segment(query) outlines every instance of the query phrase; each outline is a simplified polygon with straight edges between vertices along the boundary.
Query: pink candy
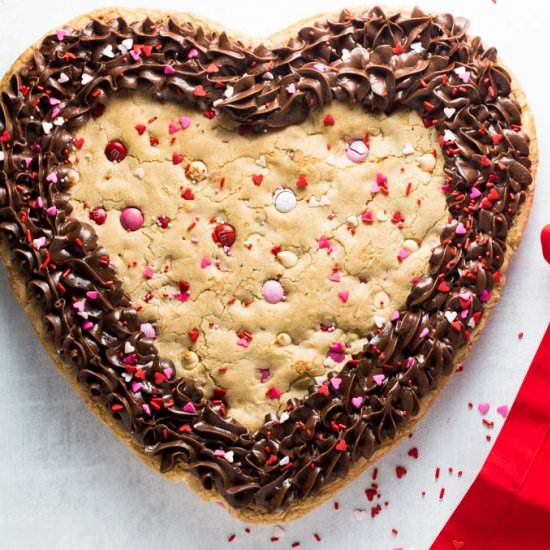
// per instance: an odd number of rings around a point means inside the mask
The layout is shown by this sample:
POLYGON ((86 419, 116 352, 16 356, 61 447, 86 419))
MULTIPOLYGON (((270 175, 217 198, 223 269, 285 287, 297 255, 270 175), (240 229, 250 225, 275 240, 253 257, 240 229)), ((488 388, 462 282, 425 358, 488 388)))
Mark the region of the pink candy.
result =
POLYGON ((122 210, 120 217, 120 221, 122 226, 128 231, 135 231, 139 229, 143 226, 144 220, 144 216, 140 209, 133 207, 129 207, 122 210))
POLYGON ((366 144, 361 140, 356 140, 349 144, 346 148, 346 155, 349 160, 355 163, 359 163, 364 161, 368 155, 369 150, 366 144))
POLYGON ((265 301, 271 304, 275 304, 279 302, 284 298, 285 294, 284 290, 282 286, 278 281, 272 279, 265 282, 262 288, 261 292, 263 297, 265 301))

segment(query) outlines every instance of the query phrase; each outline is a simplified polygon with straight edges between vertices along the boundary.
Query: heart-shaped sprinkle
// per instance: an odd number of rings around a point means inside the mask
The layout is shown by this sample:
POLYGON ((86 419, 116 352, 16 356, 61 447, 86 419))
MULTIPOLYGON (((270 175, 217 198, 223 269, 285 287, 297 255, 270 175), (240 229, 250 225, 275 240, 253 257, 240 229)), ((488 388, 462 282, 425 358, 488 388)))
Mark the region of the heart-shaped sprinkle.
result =
POLYGON ((455 114, 456 110, 455 108, 450 107, 446 107, 443 109, 444 115, 445 113, 446 118, 450 118, 455 114))
POLYGON ((383 374, 375 374, 377 375, 373 375, 372 378, 375 384, 378 385, 382 385, 386 379, 386 376, 383 374))
POLYGON ((364 520, 366 516, 366 511, 363 509, 355 509, 354 512, 355 519, 359 522, 364 520))
POLYGON ((541 242, 544 259, 550 264, 550 224, 549 224, 542 228, 541 235, 541 242))
POLYGON ((340 388, 342 381, 342 379, 338 377, 332 377, 330 380, 330 382, 334 389, 337 390, 340 388))
POLYGON ((354 407, 358 409, 362 406, 364 399, 362 396, 351 397, 351 402, 353 406, 354 407))
POLYGON ((504 418, 506 418, 508 414, 509 409, 507 405, 502 405, 498 407, 497 406, 496 412, 504 418))
POLYGON ((483 415, 485 415, 489 412, 490 408, 490 404, 488 403, 480 403, 478 404, 478 408, 479 412, 483 415))
POLYGON ((401 466, 396 466, 395 471, 397 478, 400 479, 407 474, 407 471, 405 467, 401 466))

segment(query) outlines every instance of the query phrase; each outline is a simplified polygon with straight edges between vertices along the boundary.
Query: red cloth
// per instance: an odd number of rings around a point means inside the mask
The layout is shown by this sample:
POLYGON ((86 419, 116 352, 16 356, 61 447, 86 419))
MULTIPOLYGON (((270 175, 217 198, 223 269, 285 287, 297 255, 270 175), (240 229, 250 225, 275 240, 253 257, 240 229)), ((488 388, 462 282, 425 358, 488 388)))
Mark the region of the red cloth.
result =
POLYGON ((550 550, 550 329, 549 325, 504 425, 494 446, 476 479, 433 544, 430 550, 545 550, 550 550))

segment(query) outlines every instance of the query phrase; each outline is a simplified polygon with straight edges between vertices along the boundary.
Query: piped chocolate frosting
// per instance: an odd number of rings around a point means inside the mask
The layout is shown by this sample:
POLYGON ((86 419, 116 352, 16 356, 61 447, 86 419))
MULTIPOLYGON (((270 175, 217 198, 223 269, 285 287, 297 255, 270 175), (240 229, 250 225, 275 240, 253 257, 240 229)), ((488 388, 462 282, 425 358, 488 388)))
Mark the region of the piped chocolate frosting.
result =
POLYGON ((342 12, 339 18, 304 27, 286 45, 270 48, 260 45, 253 49, 228 37, 174 18, 158 21, 93 20, 80 29, 67 28, 47 36, 9 81, 0 99, 0 225, 31 292, 42 301, 45 321, 59 354, 74 367, 78 379, 142 445, 145 452, 159 457, 162 472, 180 465, 198 477, 207 489, 215 487, 232 506, 277 510, 316 493, 327 483, 346 476, 354 461, 370 457, 383 442, 394 438, 419 409, 420 402, 453 368, 454 355, 469 341, 499 280, 506 248, 506 237, 532 180, 528 137, 522 130, 521 110, 511 95, 511 78, 499 63, 495 48, 484 49, 480 39, 467 37, 467 21, 447 15, 428 15, 415 8, 410 15, 386 15, 379 7, 364 13, 342 12), (70 193, 75 130, 89 118, 100 116, 113 92, 149 88, 156 98, 190 102, 208 116, 227 115, 239 123, 241 131, 271 131, 304 121, 311 111, 335 101, 359 103, 368 111, 389 113, 400 106, 417 110, 427 127, 436 126, 444 159, 449 220, 431 257, 428 273, 411 288, 406 308, 370 335, 364 350, 321 384, 313 385, 304 400, 290 400, 280 418, 267 417, 262 428, 252 433, 229 418, 222 387, 209 397, 183 379, 166 375, 174 366, 159 356, 152 339, 141 332, 137 314, 91 225, 71 218, 70 193), (140 392, 131 391, 131 380, 142 382, 140 392), (338 377, 342 381, 332 385, 329 378, 338 377), (73 307, 84 299, 85 308, 73 307))

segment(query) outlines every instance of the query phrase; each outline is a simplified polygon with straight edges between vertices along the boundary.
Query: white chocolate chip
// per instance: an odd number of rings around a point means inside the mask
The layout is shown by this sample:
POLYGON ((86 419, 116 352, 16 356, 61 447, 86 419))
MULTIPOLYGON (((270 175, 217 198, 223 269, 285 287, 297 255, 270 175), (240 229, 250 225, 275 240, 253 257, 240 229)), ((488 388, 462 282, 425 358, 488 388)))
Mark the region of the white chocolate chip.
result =
POLYGON ((378 291, 375 295, 373 300, 374 304, 378 309, 382 309, 386 308, 389 304, 390 303, 390 299, 386 292, 382 291, 378 291))
POLYGON ((141 166, 139 166, 134 170, 133 174, 139 179, 143 179, 144 177, 144 168, 141 166))
POLYGON ((312 208, 317 207, 319 206, 319 202, 316 198, 316 197, 313 196, 309 198, 308 202, 308 206, 312 208))
POLYGON ((414 153, 415 151, 413 145, 408 142, 404 145, 404 146, 402 151, 405 156, 406 154, 406 156, 414 153))
POLYGON ((197 362, 198 364, 198 357, 196 353, 190 350, 187 350, 183 352, 182 356, 183 362, 187 365, 191 366, 196 364, 197 362))
POLYGON ((403 243, 403 247, 412 252, 414 252, 419 249, 419 245, 418 245, 417 241, 416 241, 412 239, 406 239, 403 243))
POLYGON ((432 173, 435 167, 436 163, 435 157, 431 154, 424 154, 419 158, 418 163, 420 169, 426 172, 432 173))
POLYGON ((331 204, 331 202, 329 198, 325 195, 324 195, 320 198, 319 205, 322 206, 327 206, 331 204))
POLYGON ((286 333, 279 333, 276 338, 276 343, 280 346, 288 346, 292 341, 290 336, 286 333))
POLYGON ((376 214, 376 217, 378 221, 385 221, 388 219, 388 215, 386 211, 384 210, 378 210, 376 214))
POLYGON ((208 170, 206 165, 201 161, 192 161, 187 174, 188 178, 195 182, 199 182, 205 179, 208 174, 208 170))
POLYGON ((297 256, 293 252, 289 251, 282 251, 277 254, 277 258, 284 267, 289 268, 293 267, 297 264, 298 260, 297 256))

